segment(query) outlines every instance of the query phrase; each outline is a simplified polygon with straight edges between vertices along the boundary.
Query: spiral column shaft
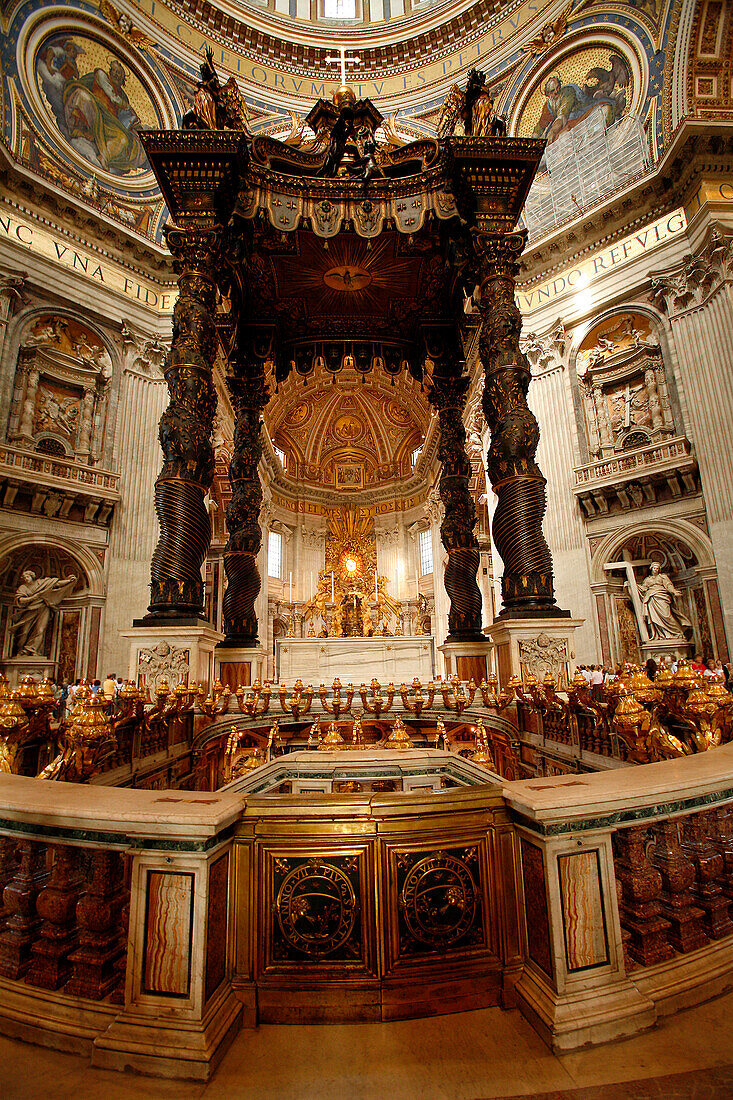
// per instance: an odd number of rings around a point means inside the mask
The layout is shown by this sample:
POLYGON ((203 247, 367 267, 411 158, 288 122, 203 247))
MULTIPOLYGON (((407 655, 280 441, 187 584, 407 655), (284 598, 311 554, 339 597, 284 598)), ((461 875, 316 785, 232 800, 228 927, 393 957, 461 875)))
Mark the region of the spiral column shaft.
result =
POLYGON ((179 297, 174 309, 172 346, 163 368, 171 400, 159 423, 159 436, 165 462, 155 486, 155 504, 161 531, 151 564, 151 599, 148 620, 186 618, 203 614, 204 590, 201 571, 211 540, 210 520, 203 501, 213 478, 214 460, 211 438, 217 400, 211 375, 217 344, 213 312, 216 292, 214 270, 219 247, 219 232, 213 228, 171 228, 165 233, 179 278, 179 297))
POLYGON ((231 378, 228 384, 237 415, 233 454, 229 469, 232 497, 227 509, 226 520, 229 537, 224 553, 224 566, 228 582, 223 601, 225 646, 254 647, 258 645, 258 622, 254 607, 262 585, 257 560, 262 538, 259 516, 263 497, 258 467, 262 454, 262 411, 267 402, 267 391, 261 362, 245 368, 238 368, 236 377, 231 378))
POLYGON ((515 283, 519 257, 526 243, 526 233, 489 234, 475 229, 473 236, 480 280, 479 309, 482 319, 479 353, 485 374, 482 410, 492 433, 486 469, 498 500, 493 522, 493 539, 505 565, 502 583, 503 608, 501 615, 506 618, 564 614, 555 606, 552 559, 542 532, 542 521, 546 506, 545 480, 535 460, 540 433, 537 421, 526 402, 531 370, 520 348, 521 316, 515 300, 515 283))
POLYGON ((480 561, 478 542, 474 532, 476 521, 475 507, 470 491, 471 466, 465 450, 466 435, 462 418, 469 382, 460 372, 461 364, 457 364, 457 375, 434 374, 429 399, 438 411, 440 431, 439 458, 441 465, 439 492, 445 512, 441 527, 441 538, 448 555, 444 577, 445 588, 450 600, 448 641, 483 641, 482 627, 482 596, 476 580, 480 561))

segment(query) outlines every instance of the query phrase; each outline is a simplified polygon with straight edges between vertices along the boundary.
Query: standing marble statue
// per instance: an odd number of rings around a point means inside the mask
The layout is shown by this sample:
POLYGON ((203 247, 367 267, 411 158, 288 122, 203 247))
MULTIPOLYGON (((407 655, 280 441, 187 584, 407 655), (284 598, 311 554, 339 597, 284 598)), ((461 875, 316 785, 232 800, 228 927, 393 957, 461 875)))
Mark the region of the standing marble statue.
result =
POLYGON ((690 620, 680 611, 673 607, 672 600, 681 594, 674 586, 666 573, 662 572, 659 562, 653 562, 650 567, 649 575, 637 586, 641 597, 643 617, 647 628, 650 640, 672 640, 685 638, 684 630, 691 626, 690 620))
POLYGON ((22 572, 22 582, 16 591, 14 602, 17 617, 11 628, 15 636, 15 655, 47 656, 41 653, 46 633, 53 611, 65 597, 72 592, 77 580, 76 574, 62 579, 54 577, 40 577, 31 569, 22 572))

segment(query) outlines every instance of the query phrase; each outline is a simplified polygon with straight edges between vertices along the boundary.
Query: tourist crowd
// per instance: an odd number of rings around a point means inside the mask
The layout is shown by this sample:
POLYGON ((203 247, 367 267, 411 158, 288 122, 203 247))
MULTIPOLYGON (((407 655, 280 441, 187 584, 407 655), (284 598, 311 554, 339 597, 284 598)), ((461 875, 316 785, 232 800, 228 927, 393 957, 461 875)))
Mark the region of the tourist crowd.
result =
MULTIPOLYGON (((698 652, 691 661, 691 667, 706 679, 715 679, 721 682, 729 691, 733 691, 733 663, 723 663, 720 659, 704 658, 698 652)), ((603 664, 579 664, 576 670, 581 672, 587 681, 593 695, 600 698, 603 693, 603 685, 621 674, 622 670, 621 663, 613 667, 603 664)), ((660 668, 666 668, 674 674, 678 668, 677 658, 666 655, 659 655, 655 657, 649 657, 644 665, 647 676, 653 680, 660 668)))

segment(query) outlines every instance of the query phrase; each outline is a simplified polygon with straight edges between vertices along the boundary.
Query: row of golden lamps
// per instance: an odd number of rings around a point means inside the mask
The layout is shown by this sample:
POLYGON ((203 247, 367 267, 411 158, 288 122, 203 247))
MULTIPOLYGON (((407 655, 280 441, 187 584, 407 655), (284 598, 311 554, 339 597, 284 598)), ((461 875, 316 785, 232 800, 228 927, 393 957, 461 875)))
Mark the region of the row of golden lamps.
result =
POLYGON ((614 733, 625 746, 627 759, 634 763, 646 763, 706 751, 733 739, 733 696, 718 678, 703 676, 694 669, 690 661, 682 660, 674 673, 666 666, 659 667, 653 682, 641 666, 626 662, 618 676, 602 684, 600 693, 594 693, 582 673, 577 670, 566 690, 567 701, 558 694, 556 680, 548 672, 541 685, 534 677, 514 678, 507 685, 526 704, 545 714, 552 710, 560 717, 583 711, 614 733))
MULTIPOLYGON (((341 717, 352 714, 355 730, 350 744, 361 744, 361 716, 379 719, 391 710, 398 696, 406 713, 418 718, 435 704, 460 717, 479 694, 484 707, 500 714, 516 698, 544 713, 554 711, 561 719, 581 710, 612 731, 625 746, 628 761, 643 763, 707 750, 733 738, 733 697, 718 679, 702 677, 688 661, 681 661, 675 673, 662 666, 652 682, 639 665, 625 664, 619 676, 603 685, 599 699, 578 670, 562 696, 558 692, 556 679, 548 672, 541 685, 533 676, 512 677, 501 691, 494 675, 477 684, 457 679, 428 683, 425 688, 416 676, 411 685, 389 683, 384 690, 376 678, 358 688, 335 679, 329 690, 322 682, 317 690, 298 679, 291 688, 256 681, 250 686, 240 686, 233 693, 218 680, 211 686, 183 683, 171 688, 165 680, 157 685, 153 706, 145 711, 143 694, 131 680, 125 682, 111 715, 109 702, 83 679, 67 706, 66 719, 56 730, 64 748, 40 776, 83 782, 98 771, 104 759, 115 751, 115 726, 135 716, 149 728, 195 708, 211 719, 228 713, 235 698, 239 712, 253 718, 263 715, 279 703, 281 712, 296 722, 312 713, 315 699, 331 722, 327 735, 321 733, 320 719, 314 720, 308 744, 326 750, 345 744, 335 724, 341 717), (358 696, 363 714, 357 716, 354 699, 358 696)), ((0 771, 15 772, 21 746, 46 732, 57 702, 54 683, 24 675, 15 689, 0 674, 0 771)), ((399 714, 389 736, 380 743, 389 748, 413 746, 399 714)), ((492 756, 483 722, 476 730, 475 754, 492 756)))
MULTIPOLYGON (((361 715, 356 714, 353 718, 349 740, 343 737, 335 719, 329 723, 327 733, 323 732, 320 719, 315 719, 308 732, 307 747, 312 750, 327 752, 339 752, 353 750, 371 750, 378 749, 404 751, 413 749, 415 745, 400 715, 395 716, 388 734, 376 743, 365 742, 361 715)), ((270 729, 265 749, 257 748, 235 760, 240 738, 245 731, 232 730, 226 749, 226 767, 227 779, 234 779, 271 761, 274 750, 282 744, 280 740, 279 719, 275 718, 270 729)), ((492 771, 495 766, 488 735, 483 720, 479 718, 474 728, 474 749, 469 758, 492 771)), ((434 747, 453 751, 442 717, 438 714, 434 734, 434 747)))

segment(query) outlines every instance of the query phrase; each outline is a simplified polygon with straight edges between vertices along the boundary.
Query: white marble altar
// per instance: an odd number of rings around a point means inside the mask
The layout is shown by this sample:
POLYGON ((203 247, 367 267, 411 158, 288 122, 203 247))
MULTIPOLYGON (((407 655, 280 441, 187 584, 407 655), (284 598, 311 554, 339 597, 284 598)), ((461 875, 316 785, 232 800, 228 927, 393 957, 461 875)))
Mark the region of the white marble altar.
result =
POLYGON ((410 684, 415 676, 424 684, 434 678, 434 644, 432 636, 400 637, 379 637, 291 638, 279 640, 276 646, 276 678, 282 683, 291 684, 299 677, 305 685, 325 683, 328 687, 337 676, 343 685, 351 683, 358 687, 362 683, 369 684, 374 677, 383 685, 391 682, 398 686, 403 682, 410 684))

